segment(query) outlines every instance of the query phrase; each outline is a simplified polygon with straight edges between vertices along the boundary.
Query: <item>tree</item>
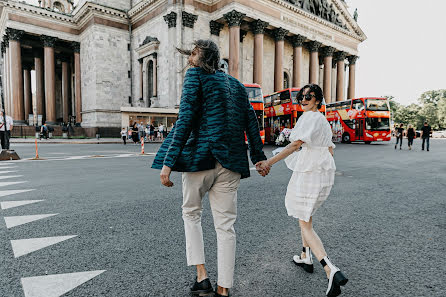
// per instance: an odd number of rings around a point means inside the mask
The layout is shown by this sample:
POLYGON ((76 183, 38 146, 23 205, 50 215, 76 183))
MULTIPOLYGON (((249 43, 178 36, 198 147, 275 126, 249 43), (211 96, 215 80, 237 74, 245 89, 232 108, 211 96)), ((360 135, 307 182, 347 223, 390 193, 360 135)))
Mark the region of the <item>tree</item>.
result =
POLYGON ((437 106, 438 120, 439 128, 442 129, 446 129, 446 98, 441 98, 438 103, 437 106))
POLYGON ((422 106, 423 105, 429 103, 433 103, 436 107, 438 103, 442 98, 446 98, 446 89, 441 89, 439 90, 433 90, 422 93, 419 99, 418 100, 422 106))

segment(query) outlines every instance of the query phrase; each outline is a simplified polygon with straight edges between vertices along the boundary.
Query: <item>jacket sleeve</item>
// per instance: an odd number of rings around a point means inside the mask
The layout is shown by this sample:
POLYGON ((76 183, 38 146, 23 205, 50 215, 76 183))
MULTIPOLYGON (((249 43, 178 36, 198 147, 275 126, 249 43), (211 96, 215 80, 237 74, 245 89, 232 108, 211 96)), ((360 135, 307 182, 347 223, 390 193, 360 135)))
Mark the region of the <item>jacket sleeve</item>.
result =
POLYGON ((255 164, 260 161, 267 159, 263 151, 263 144, 261 138, 258 124, 257 117, 253 108, 249 102, 247 95, 245 95, 246 105, 246 125, 245 129, 247 137, 248 142, 248 146, 250 153, 250 157, 253 164, 255 164))
POLYGON ((200 75, 200 68, 192 68, 187 71, 185 76, 182 93, 178 117, 175 126, 175 131, 172 131, 173 133, 171 141, 164 160, 164 165, 172 168, 175 164, 178 157, 181 153, 186 142, 190 135, 192 128, 194 119, 197 115, 200 109, 201 102, 200 97, 202 96, 201 92, 200 75))

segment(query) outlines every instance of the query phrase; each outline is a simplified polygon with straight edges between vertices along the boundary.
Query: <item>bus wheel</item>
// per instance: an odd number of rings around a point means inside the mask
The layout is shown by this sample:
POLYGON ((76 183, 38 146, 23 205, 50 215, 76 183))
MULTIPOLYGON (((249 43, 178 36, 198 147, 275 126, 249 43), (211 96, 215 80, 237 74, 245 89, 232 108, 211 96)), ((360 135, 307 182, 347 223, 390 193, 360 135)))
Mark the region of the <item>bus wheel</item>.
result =
POLYGON ((371 144, 371 141, 365 141, 365 144, 371 144))
POLYGON ((342 137, 342 142, 345 143, 350 143, 351 141, 349 133, 344 133, 342 137))

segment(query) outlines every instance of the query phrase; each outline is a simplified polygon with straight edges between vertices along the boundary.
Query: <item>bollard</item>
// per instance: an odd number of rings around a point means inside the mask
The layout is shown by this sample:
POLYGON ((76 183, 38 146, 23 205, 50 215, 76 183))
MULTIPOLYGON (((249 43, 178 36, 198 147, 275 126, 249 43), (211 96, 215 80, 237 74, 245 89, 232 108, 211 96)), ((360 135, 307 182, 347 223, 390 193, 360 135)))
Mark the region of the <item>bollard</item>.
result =
POLYGON ((40 160, 40 158, 38 152, 38 146, 37 137, 35 140, 35 147, 36 153, 34 158, 31 159, 33 160, 40 160))
POLYGON ((141 155, 142 155, 146 154, 144 152, 144 137, 141 137, 141 155))

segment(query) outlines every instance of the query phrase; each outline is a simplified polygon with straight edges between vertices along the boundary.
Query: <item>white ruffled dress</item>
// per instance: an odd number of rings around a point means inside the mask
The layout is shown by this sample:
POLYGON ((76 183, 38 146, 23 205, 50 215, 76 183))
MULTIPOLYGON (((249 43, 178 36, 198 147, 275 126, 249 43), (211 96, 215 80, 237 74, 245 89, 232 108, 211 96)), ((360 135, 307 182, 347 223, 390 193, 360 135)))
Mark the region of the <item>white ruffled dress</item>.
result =
POLYGON ((302 150, 293 153, 285 159, 287 167, 293 171, 293 173, 288 185, 285 201, 285 205, 289 216, 308 222, 317 210, 328 197, 334 182, 336 168, 334 160, 329 151, 329 147, 336 148, 332 141, 332 131, 330 125, 323 114, 319 112, 307 111, 298 120, 289 138, 291 142, 299 140, 305 142, 302 146, 302 150))

